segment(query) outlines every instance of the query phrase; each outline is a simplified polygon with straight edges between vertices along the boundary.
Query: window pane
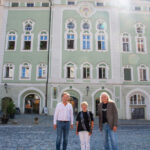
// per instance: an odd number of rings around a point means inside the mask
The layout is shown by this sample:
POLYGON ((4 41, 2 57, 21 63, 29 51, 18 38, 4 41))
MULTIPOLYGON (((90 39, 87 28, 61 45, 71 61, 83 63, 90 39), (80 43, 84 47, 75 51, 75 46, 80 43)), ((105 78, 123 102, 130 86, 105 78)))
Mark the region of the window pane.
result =
POLYGON ((8 44, 8 50, 14 50, 15 48, 15 41, 9 41, 8 44))
POLYGON ((124 71, 124 80, 129 81, 131 80, 131 69, 129 68, 125 68, 124 71))
POLYGON ((24 50, 30 50, 31 48, 31 41, 24 41, 24 50))
POLYGON ((74 49, 74 40, 67 40, 67 49, 74 49))
POLYGON ((40 50, 47 50, 47 41, 41 41, 40 44, 40 50))
POLYGON ((49 3, 42 3, 42 7, 49 7, 49 3))

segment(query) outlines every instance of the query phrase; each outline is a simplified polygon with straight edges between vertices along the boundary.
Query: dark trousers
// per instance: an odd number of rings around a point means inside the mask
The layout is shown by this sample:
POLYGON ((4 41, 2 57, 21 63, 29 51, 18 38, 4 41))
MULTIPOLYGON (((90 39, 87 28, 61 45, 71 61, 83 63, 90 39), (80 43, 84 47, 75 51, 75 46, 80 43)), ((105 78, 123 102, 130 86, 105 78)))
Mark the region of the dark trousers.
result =
POLYGON ((62 137, 63 137, 63 143, 62 150, 66 150, 67 149, 68 139, 70 126, 70 122, 68 120, 67 122, 63 121, 57 121, 57 133, 56 146, 56 150, 60 150, 62 137))

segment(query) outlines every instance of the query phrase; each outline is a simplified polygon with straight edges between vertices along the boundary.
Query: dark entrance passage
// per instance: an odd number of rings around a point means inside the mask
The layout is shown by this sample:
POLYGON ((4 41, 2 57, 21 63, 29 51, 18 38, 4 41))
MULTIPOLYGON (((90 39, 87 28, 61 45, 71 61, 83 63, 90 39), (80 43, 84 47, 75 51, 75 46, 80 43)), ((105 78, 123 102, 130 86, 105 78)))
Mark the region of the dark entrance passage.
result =
POLYGON ((98 106, 100 102, 99 99, 100 98, 96 99, 95 104, 95 113, 97 117, 98 115, 98 106))
POLYGON ((68 101, 72 104, 74 115, 76 116, 78 112, 78 99, 75 97, 71 96, 70 100, 68 101))
POLYGON ((39 96, 38 96, 35 94, 32 94, 28 95, 25 99, 25 113, 32 113, 39 114, 40 99, 39 96))
POLYGON ((132 119, 145 119, 145 113, 144 108, 133 108, 131 109, 132 113, 132 119))

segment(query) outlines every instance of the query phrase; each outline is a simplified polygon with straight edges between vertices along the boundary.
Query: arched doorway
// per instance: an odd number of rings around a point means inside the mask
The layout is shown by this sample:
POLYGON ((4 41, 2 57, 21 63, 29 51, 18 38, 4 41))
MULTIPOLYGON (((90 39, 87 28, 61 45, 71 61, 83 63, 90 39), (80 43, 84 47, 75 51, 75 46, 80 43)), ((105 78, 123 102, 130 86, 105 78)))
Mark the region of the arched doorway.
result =
POLYGON ((95 107, 94 105, 95 109, 95 115, 98 116, 98 105, 100 102, 100 96, 102 92, 104 92, 109 93, 107 94, 111 97, 110 98, 112 97, 110 93, 108 91, 104 90, 101 90, 97 92, 94 97, 95 101, 95 107))
POLYGON ((39 114, 40 112, 40 97, 36 94, 30 94, 26 96, 25 99, 24 112, 26 113, 30 113, 39 114))
POLYGON ((131 115, 131 119, 145 119, 145 110, 146 106, 145 102, 145 98, 141 93, 137 93, 133 95, 130 97, 130 103, 131 115))
POLYGON ((69 102, 72 104, 74 115, 76 116, 79 110, 80 106, 79 101, 80 97, 79 93, 74 90, 67 90, 64 92, 68 92, 70 94, 70 98, 69 102))

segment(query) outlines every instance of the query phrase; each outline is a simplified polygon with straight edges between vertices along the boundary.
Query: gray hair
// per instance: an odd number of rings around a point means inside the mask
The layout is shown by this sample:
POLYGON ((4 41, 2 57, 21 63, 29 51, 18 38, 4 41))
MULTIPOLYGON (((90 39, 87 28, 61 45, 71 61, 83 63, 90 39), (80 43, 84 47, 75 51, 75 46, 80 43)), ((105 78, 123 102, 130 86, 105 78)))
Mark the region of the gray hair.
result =
POLYGON ((63 92, 61 96, 62 98, 65 94, 66 95, 70 97, 70 94, 67 92, 63 92))
POLYGON ((102 98, 101 100, 102 96, 102 95, 106 95, 108 97, 108 101, 110 101, 111 100, 109 94, 106 92, 102 92, 100 95, 100 102, 102 102, 102 98))

